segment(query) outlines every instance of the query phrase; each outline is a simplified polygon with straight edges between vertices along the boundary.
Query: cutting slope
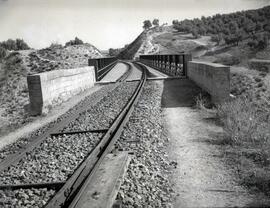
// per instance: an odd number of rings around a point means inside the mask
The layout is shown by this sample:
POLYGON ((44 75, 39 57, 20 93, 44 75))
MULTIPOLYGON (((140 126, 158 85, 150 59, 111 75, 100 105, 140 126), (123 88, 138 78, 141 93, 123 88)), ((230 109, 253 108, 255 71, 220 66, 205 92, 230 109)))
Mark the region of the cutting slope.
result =
POLYGON ((193 57, 197 57, 202 55, 208 50, 213 47, 214 47, 215 43, 211 41, 209 36, 203 36, 199 38, 195 39, 191 34, 182 33, 178 32, 170 26, 160 26, 158 27, 152 28, 148 30, 143 32, 124 50, 120 53, 120 57, 126 59, 137 59, 140 55, 149 54, 171 54, 180 53, 184 51, 192 53, 193 57))

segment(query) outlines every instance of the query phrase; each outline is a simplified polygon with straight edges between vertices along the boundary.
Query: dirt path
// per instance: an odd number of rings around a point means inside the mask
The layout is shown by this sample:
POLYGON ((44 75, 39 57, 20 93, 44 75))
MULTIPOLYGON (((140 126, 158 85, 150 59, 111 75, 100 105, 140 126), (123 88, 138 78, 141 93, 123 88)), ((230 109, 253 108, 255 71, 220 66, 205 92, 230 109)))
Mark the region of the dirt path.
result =
POLYGON ((173 204, 175 208, 182 207, 228 207, 237 206, 241 207, 266 205, 270 203, 264 195, 255 194, 251 194, 244 188, 238 185, 235 181, 235 177, 232 171, 226 166, 221 150, 222 146, 212 142, 211 138, 216 137, 222 133, 222 128, 217 126, 208 118, 204 118, 198 110, 191 107, 194 103, 192 99, 198 92, 191 82, 183 79, 183 84, 175 81, 164 83, 164 98, 162 104, 164 111, 166 126, 169 132, 170 141, 170 146, 168 150, 169 158, 177 165, 172 174, 172 183, 176 192, 173 204))

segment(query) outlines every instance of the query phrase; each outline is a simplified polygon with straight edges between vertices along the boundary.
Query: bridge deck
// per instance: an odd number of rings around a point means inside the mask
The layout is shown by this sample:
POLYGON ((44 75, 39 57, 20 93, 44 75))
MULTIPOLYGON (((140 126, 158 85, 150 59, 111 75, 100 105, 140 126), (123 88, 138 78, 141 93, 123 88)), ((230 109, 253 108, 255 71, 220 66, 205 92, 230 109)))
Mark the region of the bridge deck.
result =
POLYGON ((109 73, 105 75, 101 81, 102 82, 114 82, 118 80, 128 69, 127 65, 126 65, 122 63, 118 63, 113 67, 114 68, 109 71, 111 72, 107 72, 109 73))
MULTIPOLYGON (((130 75, 128 76, 127 81, 136 80, 140 79, 142 74, 142 71, 137 68, 138 67, 133 67, 130 75)), ((130 65, 135 66, 133 64, 130 65)))

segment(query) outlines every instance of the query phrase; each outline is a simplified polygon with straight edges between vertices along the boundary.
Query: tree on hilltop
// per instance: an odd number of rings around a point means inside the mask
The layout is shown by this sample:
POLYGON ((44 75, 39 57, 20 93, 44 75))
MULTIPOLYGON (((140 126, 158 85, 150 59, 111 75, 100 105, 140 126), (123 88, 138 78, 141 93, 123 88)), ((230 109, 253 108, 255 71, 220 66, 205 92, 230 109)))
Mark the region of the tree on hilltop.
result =
POLYGON ((66 42, 65 46, 76 45, 81 45, 85 43, 80 39, 77 37, 75 37, 75 40, 71 40, 68 42, 66 42))
POLYGON ((31 48, 26 44, 28 43, 25 43, 23 39, 17 39, 15 40, 9 39, 6 41, 0 42, 0 46, 6 49, 6 50, 10 50, 14 51, 19 50, 27 50, 31 48))
POLYGON ((174 20, 173 19, 172 24, 175 25, 179 24, 179 21, 178 20, 174 20))
POLYGON ((154 19, 152 23, 154 26, 159 26, 159 19, 154 19))
POLYGON ((27 45, 27 43, 22 39, 16 39, 16 44, 17 50, 27 50, 31 48, 27 45))
POLYGON ((77 37, 75 37, 74 45, 75 43, 75 45, 79 45, 83 44, 83 41, 81 40, 77 37))
POLYGON ((49 48, 54 49, 59 49, 63 48, 62 44, 61 44, 57 42, 55 42, 51 43, 51 45, 49 47, 49 48))
POLYGON ((146 30, 152 27, 152 24, 150 20, 146 20, 143 22, 143 26, 144 30, 146 30))

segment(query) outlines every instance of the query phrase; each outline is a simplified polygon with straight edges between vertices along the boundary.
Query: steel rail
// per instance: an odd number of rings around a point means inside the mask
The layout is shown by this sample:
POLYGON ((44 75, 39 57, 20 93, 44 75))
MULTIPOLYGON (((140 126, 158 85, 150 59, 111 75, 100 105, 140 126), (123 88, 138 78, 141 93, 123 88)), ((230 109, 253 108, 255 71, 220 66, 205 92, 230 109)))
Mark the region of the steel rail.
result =
POLYGON ((65 181, 60 181, 56 182, 52 182, 36 183, 20 184, 12 184, 4 185, 0 185, 0 188, 1 190, 6 189, 12 190, 19 189, 23 189, 40 188, 54 188, 59 189, 67 182, 65 181))

